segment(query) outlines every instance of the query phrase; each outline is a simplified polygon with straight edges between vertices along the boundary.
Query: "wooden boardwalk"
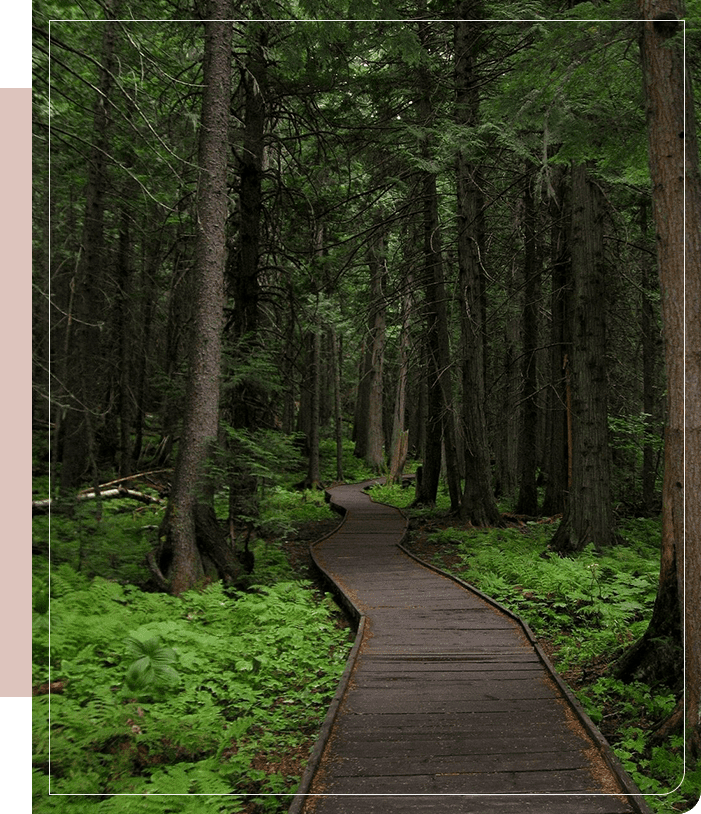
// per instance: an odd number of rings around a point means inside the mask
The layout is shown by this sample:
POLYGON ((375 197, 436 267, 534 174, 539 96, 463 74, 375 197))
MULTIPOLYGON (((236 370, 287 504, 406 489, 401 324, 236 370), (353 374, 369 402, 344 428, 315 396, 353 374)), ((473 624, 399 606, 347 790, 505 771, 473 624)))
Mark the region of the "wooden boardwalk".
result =
POLYGON ((416 561, 398 546, 406 532, 406 519, 397 509, 371 502, 360 484, 330 489, 332 503, 346 512, 342 526, 312 547, 313 557, 358 623, 356 642, 308 768, 289 810, 290 814, 363 814, 396 812, 586 814, 648 814, 648 807, 600 734, 559 679, 523 623, 474 589, 416 561))

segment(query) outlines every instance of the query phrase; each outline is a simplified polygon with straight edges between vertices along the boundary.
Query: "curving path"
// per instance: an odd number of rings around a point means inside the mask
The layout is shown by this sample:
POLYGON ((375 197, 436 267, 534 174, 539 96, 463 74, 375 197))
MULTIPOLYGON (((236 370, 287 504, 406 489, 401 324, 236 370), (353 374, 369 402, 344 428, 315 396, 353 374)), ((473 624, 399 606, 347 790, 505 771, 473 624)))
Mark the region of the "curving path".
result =
POLYGON ((345 513, 345 520, 335 532, 312 546, 313 557, 359 624, 355 646, 306 773, 290 809, 290 814, 360 814, 400 812, 552 814, 646 814, 650 810, 602 737, 557 676, 522 622, 474 589, 415 560, 399 547, 406 532, 406 519, 397 509, 372 502, 363 490, 368 483, 338 486, 328 491, 333 505, 345 513))

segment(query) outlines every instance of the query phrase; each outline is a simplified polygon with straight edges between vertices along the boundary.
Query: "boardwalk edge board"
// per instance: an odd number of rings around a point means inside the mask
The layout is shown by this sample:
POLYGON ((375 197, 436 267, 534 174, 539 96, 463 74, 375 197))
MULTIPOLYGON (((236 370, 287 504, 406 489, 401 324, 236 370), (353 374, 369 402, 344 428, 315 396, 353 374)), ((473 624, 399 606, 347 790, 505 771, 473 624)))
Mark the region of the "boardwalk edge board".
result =
MULTIPOLYGON (((586 713, 568 686, 560 676, 539 644, 527 623, 515 613, 464 580, 421 559, 406 548, 404 544, 408 536, 408 519, 401 539, 396 545, 402 552, 422 566, 449 579, 474 594, 514 620, 519 624, 543 665, 577 719, 592 739, 605 763, 621 785, 623 791, 612 796, 624 796, 639 814, 653 814, 641 793, 613 751, 611 746, 586 713)), ((314 548, 336 534, 343 527, 350 513, 342 506, 334 502, 330 493, 326 490, 326 499, 332 509, 342 515, 342 520, 335 529, 310 545, 310 553, 313 564, 339 603, 356 627, 356 635, 343 672, 319 733, 318 737, 287 814, 301 814, 333 729, 341 703, 346 693, 362 642, 365 628, 365 616, 321 565, 315 555, 314 548)), ((373 485, 384 482, 382 477, 358 484, 366 491, 373 485)), ((391 507, 397 510, 406 520, 406 514, 396 507, 391 507)))

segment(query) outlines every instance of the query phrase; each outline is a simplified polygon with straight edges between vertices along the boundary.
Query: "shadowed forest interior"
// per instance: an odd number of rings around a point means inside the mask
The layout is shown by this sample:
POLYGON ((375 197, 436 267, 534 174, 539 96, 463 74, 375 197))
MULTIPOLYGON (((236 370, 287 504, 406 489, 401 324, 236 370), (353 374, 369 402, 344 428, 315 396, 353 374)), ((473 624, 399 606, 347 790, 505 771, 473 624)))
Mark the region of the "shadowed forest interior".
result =
POLYGON ((618 755, 656 812, 687 811, 698 798, 700 733, 701 445, 701 200, 694 92, 701 71, 698 2, 444 2, 335 4, 159 0, 45 1, 34 8, 33 608, 35 810, 282 812, 287 809, 348 655, 353 631, 312 568, 307 545, 337 524, 322 494, 328 484, 384 478, 371 494, 404 510, 410 521, 409 549, 468 581, 523 616, 618 755), (150 798, 144 794, 216 796, 150 798))

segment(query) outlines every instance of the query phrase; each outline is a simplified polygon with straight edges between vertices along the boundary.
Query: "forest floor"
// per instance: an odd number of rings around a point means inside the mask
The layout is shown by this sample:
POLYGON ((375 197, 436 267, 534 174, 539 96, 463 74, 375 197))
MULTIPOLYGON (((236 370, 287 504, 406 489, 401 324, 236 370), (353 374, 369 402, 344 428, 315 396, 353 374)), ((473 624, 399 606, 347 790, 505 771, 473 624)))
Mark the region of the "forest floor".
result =
MULTIPOLYGON (((617 563, 604 558, 584 557, 581 563, 571 562, 569 578, 578 579, 582 598, 576 601, 575 616, 567 620, 561 596, 572 606, 570 584, 558 583, 564 571, 562 561, 552 562, 541 556, 557 518, 544 518, 523 523, 514 517, 513 529, 473 530, 454 526, 454 519, 439 510, 409 512, 411 533, 406 547, 423 560, 456 574, 506 605, 505 597, 516 597, 515 612, 524 617, 560 674, 576 694, 645 794, 673 788, 680 768, 679 744, 649 750, 645 737, 674 698, 668 694, 660 698, 647 687, 617 688, 606 674, 626 636, 637 635, 635 625, 645 625, 642 605, 654 601, 656 580, 657 524, 653 521, 631 521, 639 525, 630 534, 630 545, 621 551, 634 559, 635 586, 626 570, 613 574, 617 563), (635 623, 615 616, 622 604, 636 604, 635 623), (612 626, 620 638, 610 647, 603 638, 612 626), (572 643, 584 629, 592 642, 583 635, 581 649, 573 648, 572 643), (532 583, 525 582, 526 568, 547 569, 532 573, 532 583), (590 579, 599 567, 599 578, 590 579), (486 573, 492 578, 490 584, 483 578, 486 573), (602 599, 601 591, 612 591, 602 599)), ((340 609, 330 599, 312 562, 309 545, 336 529, 341 519, 322 509, 323 519, 310 519, 319 508, 320 496, 295 496, 292 504, 303 511, 288 511, 287 492, 277 496, 280 503, 271 515, 284 517, 284 534, 272 522, 261 528, 256 564, 274 585, 278 579, 305 583, 313 589, 307 600, 300 598, 293 601, 309 603, 304 613, 313 615, 324 608, 330 613, 336 641, 326 655, 317 647, 309 648, 309 641, 293 652, 281 651, 289 662, 285 689, 275 682, 269 706, 270 716, 290 717, 292 698, 306 694, 308 700, 302 702, 300 722, 289 735, 278 736, 263 730, 269 719, 265 711, 248 713, 256 719, 238 745, 242 752, 226 749, 226 762, 242 766, 240 791, 251 796, 238 798, 236 810, 249 814, 284 814, 292 799, 286 795, 264 796, 290 788, 291 779, 302 777, 327 707, 309 677, 302 679, 295 653, 308 653, 316 675, 329 674, 320 680, 326 693, 333 693, 336 679, 328 671, 334 655, 339 675, 345 654, 353 639, 353 629, 340 609)), ((54 517, 52 528, 52 551, 59 561, 71 562, 79 538, 85 570, 104 574, 105 578, 87 593, 89 585, 73 571, 59 572, 57 587, 73 584, 90 603, 98 601, 120 613, 127 600, 168 605, 169 597, 122 591, 113 581, 137 584, 138 563, 143 557, 142 547, 148 544, 138 532, 143 520, 157 519, 157 509, 118 511, 115 502, 105 504, 110 523, 94 524, 86 507, 79 522, 54 517), (123 551, 115 566, 110 551, 123 551), (109 569, 119 566, 119 575, 109 569), (96 531, 104 535, 97 542, 96 531)), ((275 649, 266 657, 264 637, 278 637, 280 626, 289 627, 288 616, 266 621, 270 628, 261 629, 259 613, 264 612, 266 594, 241 594, 242 602, 250 602, 256 623, 243 634, 236 628, 235 648, 243 648, 238 656, 244 666, 249 656, 242 641, 276 665, 275 649)), ((118 718, 123 712, 122 703, 112 691, 114 668, 73 661, 74 668, 85 673, 87 704, 96 680, 105 683, 106 712, 118 718)), ((654 807, 658 814, 688 811, 699 797, 687 784, 654 807)), ((218 607, 226 603, 205 593, 191 597, 194 617, 210 614, 218 625, 218 607)), ((83 633, 83 622, 64 605, 67 622, 76 624, 75 637, 91 642, 110 638, 94 627, 83 633)), ((165 793, 171 793, 177 766, 149 765, 142 770, 155 778, 154 783, 172 782, 165 793)), ((206 653, 195 649, 182 629, 173 626, 172 635, 183 653, 202 659, 206 653)), ((395 495, 376 495, 376 499, 407 505, 411 502, 413 490, 396 489, 395 495)), ((48 568, 42 555, 35 558, 38 594, 48 568)), ((34 518, 36 542, 41 543, 46 536, 45 517, 34 518)), ((43 750, 42 700, 38 697, 39 749, 43 750)), ((80 734, 85 712, 77 708, 71 722, 80 734)), ((183 776, 195 777, 199 764, 183 762, 183 776)), ((283 597, 271 594, 271 601, 295 614, 296 604, 284 605, 283 597)), ((216 781, 221 766, 212 757, 206 765, 216 781)), ((37 681, 34 694, 44 697, 50 688, 37 681)), ((39 652, 43 653, 41 626, 35 630, 39 652)), ((227 636, 228 612, 221 618, 222 636, 227 636)), ((39 755, 36 771, 43 783, 43 762, 39 755)), ((85 730, 84 743, 93 744, 94 732, 85 730)), ((239 678, 256 680, 247 666, 239 678)), ((71 794, 91 790, 70 786, 65 786, 71 794)), ((214 624, 202 629, 202 635, 214 633, 214 624)), ((238 676, 220 676, 220 681, 238 681, 238 676)), ((160 730, 153 735, 151 746, 155 751, 160 730)), ((175 734, 164 730, 163 739, 176 738, 175 734)), ((695 769, 692 776, 701 780, 701 769, 695 769)), ((189 685, 183 685, 181 696, 185 699, 189 685)), ((164 709, 163 718, 167 723, 170 707, 164 709)), ((127 632, 138 623, 125 622, 127 632)), ((106 653, 114 649, 110 642, 105 642, 106 653)), ((70 749, 62 759, 73 760, 70 749)), ((76 814, 84 810, 76 803, 76 814)), ((66 705, 65 714, 74 714, 66 705)), ((76 688, 82 676, 76 675, 76 688)))
POLYGON ((295 532, 288 536, 285 547, 285 552, 289 563, 292 569, 299 578, 312 581, 321 588, 322 584, 318 572, 313 564, 310 551, 310 545, 333 531, 341 521, 341 517, 334 519, 309 521, 299 524, 295 532))
MULTIPOLYGON (((246 814, 268 814, 285 812, 290 804, 291 798, 282 792, 292 779, 303 774, 327 708, 327 701, 321 701, 321 692, 334 692, 337 679, 325 677, 330 670, 342 670, 346 652, 353 642, 354 632, 342 611, 331 601, 313 565, 310 553, 310 544, 332 531, 338 526, 341 519, 325 511, 327 518, 313 520, 291 519, 286 522, 284 535, 275 531, 272 523, 269 534, 261 533, 257 539, 256 570, 275 585, 278 579, 287 580, 288 585, 298 584, 303 587, 293 595, 271 593, 269 599, 265 587, 262 592, 254 587, 252 591, 239 594, 242 603, 250 600, 253 614, 279 614, 283 608, 289 608, 290 617, 281 616, 272 626, 278 625, 277 639, 287 628, 293 637, 298 623, 308 638, 316 629, 313 619, 320 619, 316 624, 324 624, 325 613, 335 630, 334 644, 328 654, 324 655, 326 645, 320 643, 317 655, 302 656, 311 663, 303 666, 307 669, 294 669, 297 657, 294 653, 305 653, 315 646, 310 641, 303 647, 295 642, 292 654, 288 656, 289 666, 275 663, 274 652, 268 653, 262 640, 260 651, 265 664, 270 664, 270 669, 279 673, 272 681, 271 689, 261 697, 264 707, 259 713, 251 712, 256 721, 249 726, 244 740, 233 737, 230 745, 223 748, 224 766, 241 764, 240 779, 237 789, 243 796, 232 799, 232 810, 246 814), (274 717, 286 720, 292 715, 299 722, 288 732, 265 731, 266 722, 274 717), (304 613, 312 613, 311 617, 304 628, 304 613), (297 696, 305 695, 308 700, 300 704, 297 696), (288 563, 286 568, 275 558, 282 558, 288 563), (315 604, 321 613, 315 616, 312 608, 315 604), (299 607, 299 619, 293 617, 299 607), (331 660, 340 666, 331 668, 331 660), (328 686, 328 690, 322 690, 321 685, 328 686), (280 796, 269 796, 271 791, 280 796), (320 678, 318 688, 315 676, 320 678), (338 655, 333 659, 334 649, 338 655)), ((181 766, 188 777, 197 777, 197 766, 206 764, 207 751, 176 742, 177 736, 166 733, 159 744, 154 738, 148 745, 141 745, 126 773, 134 773, 135 778, 152 776, 167 777, 181 766), (173 743, 169 753, 161 747, 172 739, 173 743)), ((67 699, 65 681, 50 683, 38 679, 43 670, 37 670, 32 693, 39 705, 36 710, 34 767, 35 771, 35 810, 52 811, 59 807, 54 798, 45 799, 43 793, 47 769, 44 758, 46 734, 42 720, 49 692, 58 710, 63 710, 61 704, 67 699)), ((92 612, 93 594, 87 592, 102 589, 116 596, 119 610, 128 604, 119 583, 111 573, 108 580, 98 578, 96 590, 89 577, 84 579, 71 568, 56 577, 56 585, 60 587, 66 574, 85 590, 86 612, 92 612)), ((187 618, 192 620, 193 637, 198 637, 200 628, 195 626, 198 618, 215 613, 218 606, 225 604, 226 596, 219 602, 216 586, 210 586, 214 592, 208 600, 209 590, 193 594, 188 601, 194 603, 192 613, 187 618)), ((56 533, 53 538, 54 547, 61 554, 74 545, 61 539, 64 533, 69 538, 76 524, 62 523, 55 516, 54 521, 56 533)), ((165 595, 142 592, 135 588, 126 587, 129 602, 133 596, 139 596, 140 600, 166 604, 172 600, 165 595)), ((82 801, 80 797, 69 797, 71 811, 75 808, 77 814, 92 808, 100 799, 89 796, 82 801)), ((71 769, 61 770, 60 760, 64 758, 60 743, 56 739, 54 765, 58 767, 60 783, 68 784, 71 769)), ((48 567, 38 545, 34 562, 38 587, 43 581, 48 567)), ((101 524, 103 531, 109 529, 114 535, 117 521, 134 522, 132 512, 112 516, 109 524, 101 524)), ((244 646, 239 657, 232 655, 231 661, 239 660, 242 679, 251 675, 251 665, 246 666, 248 652, 244 646)), ((188 649, 189 641, 178 641, 181 657, 201 658, 201 654, 193 649, 188 649)), ((45 539, 45 518, 36 518, 35 534, 37 544, 45 539)), ((109 691, 110 705, 116 719, 122 710, 124 702, 112 697, 114 688, 109 691)), ((116 810, 128 809, 129 797, 120 797, 121 788, 112 800, 116 810)), ((217 618, 212 614, 212 624, 202 627, 202 635, 216 634, 217 618)), ((260 619, 260 637, 270 636, 270 620, 260 619)), ((41 630, 43 618, 39 620, 34 632, 35 645, 41 649, 41 630)), ((93 788, 73 790, 74 785, 67 786, 68 794, 93 793, 93 788)), ((118 756, 108 744, 105 760, 115 762, 118 756)), ((80 754, 88 754, 92 748, 92 733, 85 733, 85 742, 91 741, 87 750, 79 749, 80 754)), ((73 709, 55 713, 55 720, 66 719, 73 709)), ((255 630, 243 632, 252 645, 255 641, 255 630)), ((152 705, 148 699, 142 705, 147 719, 152 705)), ((70 723, 77 727, 81 712, 77 710, 70 723)), ((71 687, 75 693, 81 676, 75 675, 71 687)), ((202 776, 216 762, 212 757, 202 772, 202 776)), ((113 501, 106 507, 112 512, 116 511, 117 501, 113 501)), ((149 733, 142 719, 136 729, 149 733)), ((181 697, 189 691, 184 683, 179 690, 181 697)), ((206 665, 201 668, 206 673, 217 668, 206 665)), ((240 642, 231 649, 233 655, 240 650, 240 642)), ((75 763, 82 766, 80 755, 75 755, 75 763)), ((89 640, 93 634, 91 628, 85 635, 89 640)), ((169 711, 164 710, 161 717, 166 720, 169 711)), ((218 724, 210 722, 210 729, 216 729, 218 724)), ((56 612, 60 621, 62 609, 58 608, 56 612)), ((331 634, 324 634, 324 641, 330 640, 331 634)), ((229 677, 220 677, 221 681, 230 681, 229 677)), ((94 562, 98 557, 91 551, 94 562)), ((96 778, 95 783, 107 782, 96 778)), ((175 618, 183 615, 176 611, 175 618)), ((237 680, 233 672, 230 679, 237 680)), ((92 695, 88 692, 88 705, 92 695)), ((79 773, 87 774, 83 767, 79 773)), ((127 746, 121 743, 122 752, 127 746)), ((212 773, 214 782, 219 779, 212 773)), ((93 669, 81 666, 81 670, 93 669)))

